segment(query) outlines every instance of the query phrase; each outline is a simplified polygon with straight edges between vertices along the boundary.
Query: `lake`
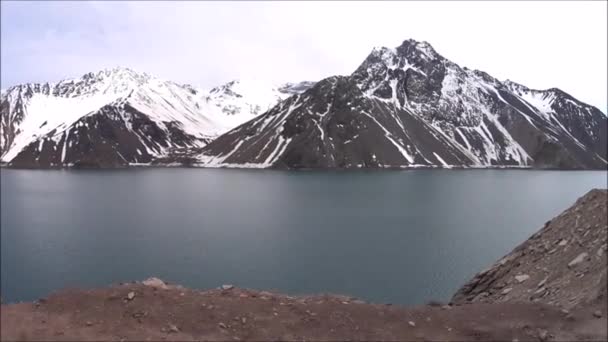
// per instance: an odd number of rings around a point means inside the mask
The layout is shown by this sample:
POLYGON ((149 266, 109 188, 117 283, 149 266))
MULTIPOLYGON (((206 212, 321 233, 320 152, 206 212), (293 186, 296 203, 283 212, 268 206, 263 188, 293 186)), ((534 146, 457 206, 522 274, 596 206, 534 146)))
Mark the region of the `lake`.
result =
POLYGON ((447 301, 464 282, 514 248, 593 187, 605 188, 607 173, 603 171, 456 170, 354 171, 301 171, 190 169, 167 168, 163 169, 91 170, 1 170, 1 295, 4 302, 31 301, 66 287, 86 288, 144 279, 152 276, 193 288, 210 288, 226 284, 293 294, 340 293, 379 303, 420 304, 433 300, 447 301))

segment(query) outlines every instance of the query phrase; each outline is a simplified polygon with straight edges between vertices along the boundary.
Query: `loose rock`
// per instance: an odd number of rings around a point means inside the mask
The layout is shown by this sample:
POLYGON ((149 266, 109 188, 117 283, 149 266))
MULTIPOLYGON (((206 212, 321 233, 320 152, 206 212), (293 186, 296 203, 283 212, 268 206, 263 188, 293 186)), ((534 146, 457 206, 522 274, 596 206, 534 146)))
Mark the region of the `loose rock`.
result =
POLYGON ((147 279, 142 282, 143 285, 159 289, 168 289, 167 284, 166 286, 165 282, 160 279, 155 277, 152 277, 147 279))
POLYGON ((135 292, 132 291, 127 294, 127 298, 126 299, 130 301, 134 299, 135 297, 135 292))
POLYGON ((538 338, 539 336, 540 341, 547 341, 549 336, 548 331, 543 329, 540 329, 538 333, 538 338))
POLYGON ((580 254, 569 263, 568 263, 567 267, 572 268, 578 265, 587 259, 588 253, 584 252, 580 254))
POLYGON ((519 275, 515 276, 515 279, 520 283, 524 282, 525 281, 530 278, 530 276, 526 274, 522 274, 524 275, 519 275))

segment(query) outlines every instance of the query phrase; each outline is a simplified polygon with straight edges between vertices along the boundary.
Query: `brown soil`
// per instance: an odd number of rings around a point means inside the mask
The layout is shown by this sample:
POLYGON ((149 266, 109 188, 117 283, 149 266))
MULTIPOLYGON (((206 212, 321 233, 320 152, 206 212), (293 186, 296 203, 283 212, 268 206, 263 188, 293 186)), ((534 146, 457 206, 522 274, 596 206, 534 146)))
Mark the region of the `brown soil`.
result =
POLYGON ((1 340, 142 340, 152 341, 167 340, 262 340, 266 341, 285 340, 386 340, 419 341, 454 340, 462 341, 565 340, 606 340, 606 318, 596 318, 587 309, 566 314, 556 307, 536 303, 470 304, 458 306, 431 305, 409 308, 365 303, 351 298, 336 296, 294 297, 242 289, 198 291, 177 287, 163 289, 134 283, 93 290, 67 290, 35 303, 3 305, 1 312, 1 340), (131 300, 127 299, 131 291, 136 296, 131 300))

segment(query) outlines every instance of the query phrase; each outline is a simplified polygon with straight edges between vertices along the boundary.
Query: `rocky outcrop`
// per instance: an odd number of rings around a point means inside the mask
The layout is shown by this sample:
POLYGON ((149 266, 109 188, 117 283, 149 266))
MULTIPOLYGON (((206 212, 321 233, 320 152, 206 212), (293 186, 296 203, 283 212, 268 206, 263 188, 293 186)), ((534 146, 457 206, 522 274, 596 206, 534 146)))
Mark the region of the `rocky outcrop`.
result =
POLYGON ((577 200, 575 204, 555 218, 547 222, 542 229, 488 269, 478 274, 455 294, 452 301, 458 304, 476 302, 494 303, 509 302, 537 302, 556 305, 568 310, 583 306, 594 307, 598 304, 601 312, 606 310, 607 292, 607 261, 608 225, 607 210, 608 192, 604 190, 593 190, 577 200))

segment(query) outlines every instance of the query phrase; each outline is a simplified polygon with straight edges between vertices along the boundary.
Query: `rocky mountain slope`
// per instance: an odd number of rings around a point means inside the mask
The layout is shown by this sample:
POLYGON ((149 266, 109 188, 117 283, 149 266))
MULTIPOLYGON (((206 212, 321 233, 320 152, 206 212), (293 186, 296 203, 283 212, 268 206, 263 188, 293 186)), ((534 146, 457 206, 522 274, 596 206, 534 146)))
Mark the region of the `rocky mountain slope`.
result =
POLYGON ((555 218, 547 222, 541 230, 485 271, 479 273, 453 296, 453 302, 458 303, 483 302, 488 303, 497 303, 518 301, 523 302, 537 302, 560 306, 568 310, 578 307, 600 306, 605 314, 608 297, 607 263, 608 239, 608 192, 604 190, 592 190, 580 199, 571 207, 555 218))
POLYGON ((505 166, 576 169, 605 169, 607 164, 607 119, 605 114, 558 89, 534 90, 510 81, 502 82, 483 72, 461 67, 438 54, 428 43, 408 40, 395 49, 375 48, 351 76, 331 77, 317 83, 313 87, 278 104, 263 115, 232 130, 191 156, 189 161, 203 166, 224 167, 329 168, 443 166, 467 166, 476 167, 505 166))
POLYGON ((0 155, 2 161, 16 167, 53 167, 76 166, 109 167, 149 163, 154 160, 180 150, 203 146, 221 134, 257 116, 279 101, 306 88, 310 83, 289 84, 278 87, 256 81, 234 81, 208 91, 159 79, 127 68, 114 68, 84 75, 80 78, 53 83, 18 85, 5 90, 0 97, 0 155))

